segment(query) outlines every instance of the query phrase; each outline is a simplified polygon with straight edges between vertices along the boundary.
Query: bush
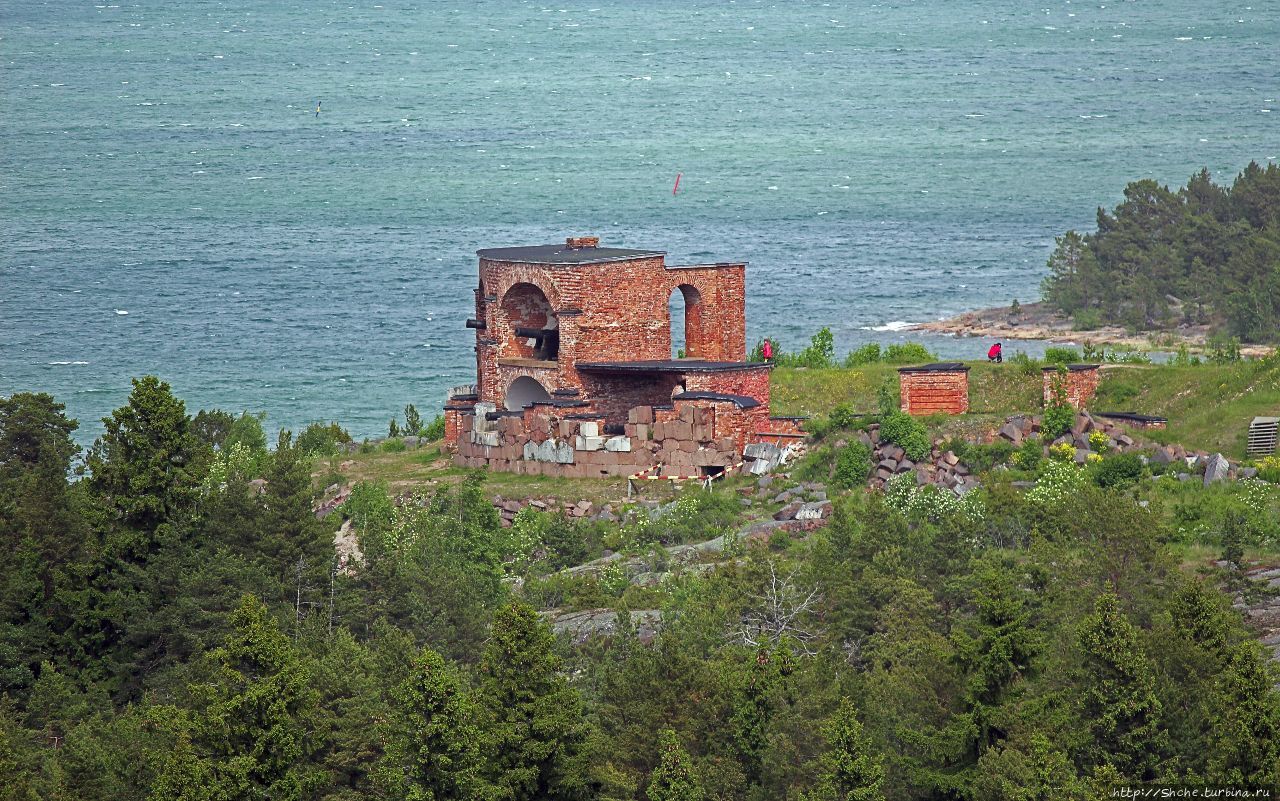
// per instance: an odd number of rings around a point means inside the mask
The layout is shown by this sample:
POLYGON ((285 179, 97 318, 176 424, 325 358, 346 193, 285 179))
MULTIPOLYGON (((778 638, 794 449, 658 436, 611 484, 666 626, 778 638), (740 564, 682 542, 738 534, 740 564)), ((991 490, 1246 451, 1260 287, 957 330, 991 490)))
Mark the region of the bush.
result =
POLYGON ((1117 454, 1103 459, 1094 469, 1094 482, 1104 488, 1122 488, 1134 485, 1142 477, 1144 465, 1137 454, 1117 454))
POLYGON ((924 363, 937 361, 938 357, 923 345, 915 342, 889 344, 883 358, 884 362, 891 364, 905 364, 924 363))
POLYGON ((1259 471, 1257 477, 1267 482, 1275 484, 1280 483, 1280 456, 1267 456, 1255 462, 1255 466, 1259 471))
POLYGON ((383 453, 397 453, 406 451, 407 447, 403 439, 396 438, 392 439, 388 439, 382 442, 380 448, 383 453))
POLYGON ((1236 337, 1229 337, 1223 334, 1214 334, 1208 338, 1207 343, 1210 350, 1208 357, 1209 361, 1215 364, 1229 364, 1241 361, 1240 339, 1236 337))
POLYGON ((839 429, 851 428, 857 421, 858 416, 855 412, 851 404, 844 402, 836 405, 829 414, 829 421, 832 428, 839 429))
POLYGON ((1039 464, 1043 457, 1042 446, 1038 440, 1027 439, 1020 447, 1014 456, 1014 462, 1021 469, 1033 472, 1038 469, 1039 464))
POLYGON ((445 434, 445 418, 441 415, 437 415, 422 431, 422 437, 428 441, 434 442, 443 439, 445 434))
POLYGON ((348 432, 335 422, 328 423, 312 422, 299 435, 296 442, 297 447, 303 452, 313 456, 328 456, 336 453, 338 443, 350 443, 352 439, 348 432))
POLYGON ((882 355, 879 343, 872 342, 864 345, 848 354, 843 365, 847 367, 854 367, 878 363, 881 359, 882 355))
POLYGON ((1066 376, 1065 368, 1060 366, 1051 380, 1051 392, 1052 400, 1045 409, 1041 423, 1042 437, 1049 442, 1067 432, 1075 421, 1076 411, 1066 400, 1065 382, 1066 376))
POLYGON ((1007 463, 1014 454, 1014 446, 1010 443, 1001 439, 988 444, 974 444, 966 445, 962 450, 950 449, 955 453, 975 472, 987 472, 998 465, 1007 463))
POLYGON ((1048 449, 1050 459, 1060 462, 1069 462, 1073 460, 1075 455, 1076 450, 1074 446, 1068 443, 1057 443, 1059 444, 1050 445, 1048 449))
POLYGON ((1045 361, 1050 364, 1064 364, 1079 363, 1082 359, 1079 351, 1073 348, 1059 347, 1046 347, 1044 357, 1045 361))
POLYGON ((847 367, 855 367, 878 363, 895 364, 916 364, 937 361, 938 357, 923 345, 915 342, 895 343, 883 348, 880 344, 872 342, 864 345, 848 354, 843 365, 847 367))
POLYGON ((1038 375, 1041 371, 1041 367, 1038 361, 1033 359, 1023 351, 1017 351, 1009 360, 1017 369, 1022 375, 1030 377, 1038 375))
POLYGON ((1074 330, 1079 331, 1091 331, 1102 327, 1103 322, 1100 311, 1096 309, 1080 309, 1075 312, 1072 321, 1074 330))
POLYGON ((853 441, 837 452, 835 470, 832 482, 834 486, 840 489, 849 489, 865 483, 871 471, 871 449, 865 444, 859 441, 853 441))
POLYGON ((902 447, 908 457, 916 463, 928 457, 931 448, 931 444, 927 429, 920 421, 903 412, 893 412, 881 420, 880 438, 902 447))

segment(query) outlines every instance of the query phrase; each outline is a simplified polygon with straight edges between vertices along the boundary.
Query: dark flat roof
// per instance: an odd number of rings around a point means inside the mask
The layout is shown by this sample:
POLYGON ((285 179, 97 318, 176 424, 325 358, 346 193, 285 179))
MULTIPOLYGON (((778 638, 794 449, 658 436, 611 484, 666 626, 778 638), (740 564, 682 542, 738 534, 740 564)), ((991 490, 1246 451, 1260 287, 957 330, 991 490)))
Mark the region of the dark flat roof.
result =
POLYGON ((602 362, 575 362, 578 370, 601 372, 660 373, 705 372, 722 372, 763 367, 773 367, 771 362, 729 362, 686 359, 663 360, 614 361, 602 362))
POLYGON ((477 254, 480 258, 489 260, 546 264, 582 264, 603 263, 661 256, 665 255, 665 251, 597 247, 579 248, 568 248, 564 243, 555 244, 485 249, 478 250, 477 254))
POLYGON ((683 392, 672 396, 672 400, 702 400, 734 402, 740 409, 748 409, 758 407, 761 403, 754 398, 747 396, 734 394, 702 391, 695 391, 691 392, 683 392))
POLYGON ((1098 416, 1110 419, 1128 420, 1136 422, 1150 423, 1161 422, 1168 423, 1167 418, 1158 416, 1146 415, 1133 412, 1100 412, 1095 414, 1098 416))
POLYGON ((945 372, 968 371, 969 367, 960 362, 946 362, 944 363, 933 363, 924 365, 898 368, 898 372, 902 373, 913 372, 945 372))

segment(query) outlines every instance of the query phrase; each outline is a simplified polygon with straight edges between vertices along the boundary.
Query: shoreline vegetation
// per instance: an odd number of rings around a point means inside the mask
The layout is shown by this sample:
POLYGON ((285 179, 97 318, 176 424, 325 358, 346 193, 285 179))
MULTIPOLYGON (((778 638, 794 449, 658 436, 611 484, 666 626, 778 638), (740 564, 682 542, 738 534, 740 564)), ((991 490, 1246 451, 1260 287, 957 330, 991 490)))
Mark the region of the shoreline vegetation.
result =
POLYGON ((1206 169, 1192 175, 1185 186, 1174 190, 1148 179, 1132 182, 1124 188, 1124 199, 1111 212, 1099 207, 1095 231, 1082 234, 1071 230, 1057 238, 1041 288, 1041 302, 968 312, 949 319, 915 326, 913 330, 1008 339, 1035 339, 1142 350, 1238 348, 1244 356, 1268 356, 1280 335, 1280 176, 1280 165, 1250 163, 1229 186, 1215 185, 1206 169))
MULTIPOLYGON (((1013 340, 1036 340, 1060 344, 1102 347, 1138 352, 1175 351, 1184 346, 1191 352, 1206 353, 1213 349, 1214 328, 1207 324, 1185 324, 1169 329, 1135 332, 1118 325, 1108 325, 1086 330, 1077 329, 1073 318, 1040 301, 1032 303, 995 307, 965 312, 946 319, 915 324, 905 330, 974 338, 986 338, 998 341, 1013 340)), ((1266 357, 1276 352, 1275 346, 1254 343, 1240 345, 1240 356, 1252 358, 1266 357)))

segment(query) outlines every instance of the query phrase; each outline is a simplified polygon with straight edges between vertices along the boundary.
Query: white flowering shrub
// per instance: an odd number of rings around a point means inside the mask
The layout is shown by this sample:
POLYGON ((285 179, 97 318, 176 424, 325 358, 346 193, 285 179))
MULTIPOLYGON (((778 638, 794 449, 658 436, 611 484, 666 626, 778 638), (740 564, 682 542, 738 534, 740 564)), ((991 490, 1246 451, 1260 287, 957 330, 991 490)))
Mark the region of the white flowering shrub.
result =
POLYGON ((886 483, 884 492, 887 505, 908 518, 936 522, 957 516, 969 523, 981 522, 986 510, 980 493, 972 491, 960 496, 949 490, 933 485, 918 486, 914 473, 909 472, 890 478, 886 483))
POLYGON ((1049 460, 1043 465, 1036 485, 1028 491, 1026 497, 1032 502, 1047 506, 1056 506, 1075 498, 1089 481, 1086 470, 1072 462, 1049 460))
POLYGON ((510 528, 506 530, 507 539, 503 544, 503 550, 507 558, 505 566, 509 572, 518 574, 534 560, 536 555, 543 547, 545 535, 551 522, 552 515, 530 505, 522 508, 515 514, 510 528))

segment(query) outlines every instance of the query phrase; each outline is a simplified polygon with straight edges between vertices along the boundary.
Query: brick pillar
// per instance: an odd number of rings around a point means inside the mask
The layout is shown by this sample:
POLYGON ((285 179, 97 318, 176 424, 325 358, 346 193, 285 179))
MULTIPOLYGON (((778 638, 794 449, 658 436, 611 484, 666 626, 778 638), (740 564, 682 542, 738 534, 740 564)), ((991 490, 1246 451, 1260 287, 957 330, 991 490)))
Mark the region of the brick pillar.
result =
POLYGON ((901 410, 911 415, 952 414, 966 414, 969 408, 967 379, 969 368, 960 362, 931 364, 915 367, 899 368, 901 405, 901 410))
MULTIPOLYGON (((1077 410, 1084 410, 1098 389, 1100 378, 1099 364, 1074 364, 1065 366, 1064 386, 1067 403, 1077 410)), ((1053 401, 1053 383, 1058 373, 1058 367, 1043 367, 1043 402, 1047 408, 1053 401)))

